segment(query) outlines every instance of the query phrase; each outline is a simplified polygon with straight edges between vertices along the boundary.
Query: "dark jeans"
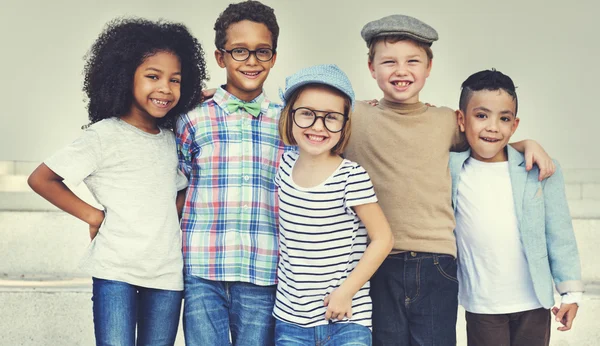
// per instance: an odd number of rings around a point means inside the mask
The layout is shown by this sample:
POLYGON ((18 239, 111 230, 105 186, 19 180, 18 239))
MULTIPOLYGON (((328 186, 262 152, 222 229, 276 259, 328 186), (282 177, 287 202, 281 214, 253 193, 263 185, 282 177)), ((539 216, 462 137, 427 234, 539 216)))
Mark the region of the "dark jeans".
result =
POLYGON ((93 312, 96 346, 172 346, 175 342, 180 316, 183 292, 140 287, 123 282, 93 278, 93 312), (136 339, 136 325, 137 327, 137 342, 136 339))
POLYGON ((449 255, 429 253, 407 252, 388 256, 372 278, 370 295, 373 303, 373 345, 393 345, 456 346, 456 325, 458 302, 458 282, 456 278, 457 266, 455 257, 449 255))
POLYGON ((549 309, 539 308, 539 309, 507 314, 478 314, 466 312, 465 317, 467 324, 467 337, 469 346, 477 346, 481 345, 490 346, 548 346, 549 344, 551 325, 551 317, 549 309))

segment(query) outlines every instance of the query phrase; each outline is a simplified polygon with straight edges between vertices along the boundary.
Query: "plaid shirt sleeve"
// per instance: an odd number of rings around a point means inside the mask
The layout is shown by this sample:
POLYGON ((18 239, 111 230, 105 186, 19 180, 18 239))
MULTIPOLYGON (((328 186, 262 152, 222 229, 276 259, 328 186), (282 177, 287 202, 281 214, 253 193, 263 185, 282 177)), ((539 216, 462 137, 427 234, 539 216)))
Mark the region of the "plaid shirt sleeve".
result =
POLYGON ((190 120, 188 114, 183 114, 177 120, 175 129, 178 154, 179 162, 179 166, 180 170, 184 173, 186 177, 190 178, 192 159, 191 161, 192 153, 192 149, 194 145, 193 138, 193 128, 190 124, 190 120))

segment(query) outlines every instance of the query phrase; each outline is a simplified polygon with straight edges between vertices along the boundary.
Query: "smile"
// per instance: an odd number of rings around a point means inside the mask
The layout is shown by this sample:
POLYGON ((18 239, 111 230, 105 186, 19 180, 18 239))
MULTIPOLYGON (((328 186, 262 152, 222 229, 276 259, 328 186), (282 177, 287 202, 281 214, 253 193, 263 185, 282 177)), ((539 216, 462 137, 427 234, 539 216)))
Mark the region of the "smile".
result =
POLYGON ((500 140, 500 139, 484 137, 480 137, 480 139, 482 139, 484 141, 492 143, 499 142, 500 140))
POLYGON ((169 101, 155 99, 151 99, 152 103, 159 107, 163 108, 168 106, 171 102, 169 101))
POLYGON ((413 83, 412 82, 406 81, 395 81, 397 82, 392 82, 393 85, 400 87, 404 87, 408 86, 413 83))
POLYGON ((304 135, 311 141, 314 142, 321 142, 323 141, 328 137, 315 135, 310 134, 306 134, 308 135, 304 135))
POLYGON ((241 71, 241 73, 249 77, 254 77, 258 76, 261 72, 260 71, 256 72, 247 72, 241 71))

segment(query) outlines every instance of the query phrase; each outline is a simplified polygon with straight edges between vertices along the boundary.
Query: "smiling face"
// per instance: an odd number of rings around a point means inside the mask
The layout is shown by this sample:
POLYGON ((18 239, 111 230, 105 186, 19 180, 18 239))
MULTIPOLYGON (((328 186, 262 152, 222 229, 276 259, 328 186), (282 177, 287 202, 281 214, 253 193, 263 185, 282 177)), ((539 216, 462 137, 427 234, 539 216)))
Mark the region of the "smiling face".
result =
MULTIPOLYGON (((340 141, 341 137, 342 131, 334 133, 328 131, 323 122, 324 118, 318 118, 312 126, 307 128, 301 128, 294 123, 292 130, 293 137, 299 148, 300 154, 315 157, 324 157, 333 156, 331 150, 340 141)), ((316 112, 318 116, 323 116, 328 112, 335 112, 344 114, 345 110, 345 99, 339 94, 325 87, 312 86, 302 90, 291 109, 307 108, 316 112)))
MULTIPOLYGON (((217 49, 215 52, 215 57, 219 66, 226 69, 227 73, 227 81, 226 90, 243 101, 251 101, 262 93, 263 85, 268 75, 276 60, 276 54, 274 54, 272 60, 265 62, 259 61, 254 54, 250 54, 247 60, 243 61, 235 61, 230 54, 217 49)), ((226 31, 227 40, 223 49, 228 51, 237 48, 245 48, 252 51, 262 48, 266 48, 273 49, 272 37, 271 33, 265 24, 253 22, 248 20, 244 20, 239 22, 231 24, 226 31)))
POLYGON ((458 119, 460 130, 465 133, 468 142, 471 148, 471 156, 479 161, 490 162, 499 162, 507 160, 507 154, 504 150, 510 138, 517 129, 519 122, 519 118, 516 118, 516 103, 512 96, 501 89, 492 91, 488 90, 475 91, 468 102, 466 109, 466 113, 459 111, 458 119))
POLYGON ((375 53, 372 60, 368 62, 372 77, 376 80, 379 87, 384 92, 384 99, 397 103, 415 103, 419 102, 419 93, 424 86, 426 80, 430 73, 431 67, 431 62, 428 58, 426 52, 414 42, 410 40, 403 40, 395 42, 388 42, 383 40, 376 43, 374 49, 375 53))
POLYGON ((153 55, 146 58, 137 68, 134 74, 133 89, 133 99, 131 107, 128 113, 122 116, 121 118, 139 127, 150 128, 155 127, 156 120, 162 118, 172 109, 176 106, 180 98, 181 68, 179 58, 171 53, 167 52, 158 52, 153 55))

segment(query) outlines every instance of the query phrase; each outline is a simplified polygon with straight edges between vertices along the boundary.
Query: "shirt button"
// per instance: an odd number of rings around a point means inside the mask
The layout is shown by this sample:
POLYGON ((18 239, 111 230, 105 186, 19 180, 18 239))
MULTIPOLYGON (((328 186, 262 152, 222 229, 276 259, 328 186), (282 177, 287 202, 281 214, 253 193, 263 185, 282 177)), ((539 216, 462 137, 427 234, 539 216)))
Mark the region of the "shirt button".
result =
POLYGON ((416 257, 417 255, 417 253, 415 252, 410 252, 410 254, 412 257, 416 257))
POLYGON ((245 175, 243 179, 246 181, 247 181, 251 178, 247 175, 246 176, 245 175))

